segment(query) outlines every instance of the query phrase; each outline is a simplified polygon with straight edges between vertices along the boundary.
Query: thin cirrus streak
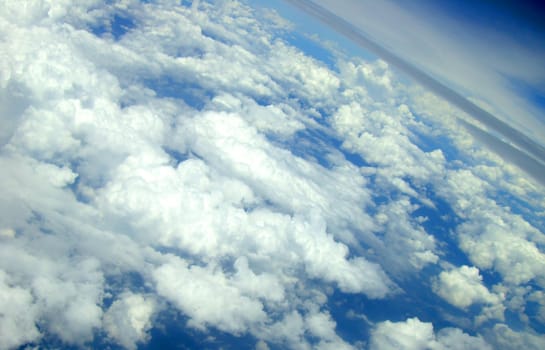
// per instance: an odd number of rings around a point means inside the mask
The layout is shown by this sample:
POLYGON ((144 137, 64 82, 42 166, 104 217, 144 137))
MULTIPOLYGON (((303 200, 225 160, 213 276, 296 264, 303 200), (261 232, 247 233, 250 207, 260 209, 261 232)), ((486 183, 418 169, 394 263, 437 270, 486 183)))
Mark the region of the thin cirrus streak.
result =
POLYGON ((545 185, 545 148, 521 132, 517 130, 467 99, 462 95, 413 65, 367 37, 353 25, 326 9, 310 0, 284 0, 334 29, 361 47, 372 52, 414 79, 435 94, 443 98, 480 122, 496 134, 482 130, 468 123, 462 123, 469 131, 473 135, 506 160, 515 164, 539 182, 545 185))

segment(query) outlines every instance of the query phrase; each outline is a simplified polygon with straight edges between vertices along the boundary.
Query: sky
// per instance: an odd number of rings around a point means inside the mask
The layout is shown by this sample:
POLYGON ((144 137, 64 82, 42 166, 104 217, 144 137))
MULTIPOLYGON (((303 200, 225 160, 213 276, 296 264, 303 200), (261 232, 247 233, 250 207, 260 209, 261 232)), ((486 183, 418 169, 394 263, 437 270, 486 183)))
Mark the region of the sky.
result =
MULTIPOLYGON (((464 111, 475 121, 481 123, 489 134, 504 144, 504 156, 511 159, 525 158, 523 167, 538 180, 542 180, 545 169, 545 148, 542 141, 545 134, 542 102, 545 95, 543 87, 545 72, 541 63, 545 57, 544 32, 531 23, 525 26, 520 24, 524 20, 516 16, 506 17, 501 5, 496 7, 477 2, 472 6, 443 3, 443 9, 417 5, 404 9, 394 2, 348 1, 340 5, 336 2, 290 1, 302 9, 351 39, 363 47, 373 52, 427 88, 464 111), (530 43, 524 46, 515 41, 521 37, 530 43), (517 110, 512 107, 516 102, 522 107, 517 110), (505 150, 506 146, 514 146, 512 150, 505 150), (521 58, 528 63, 521 66, 521 58), (511 57, 506 57, 505 51, 509 51, 511 57), (479 16, 479 12, 489 14, 479 16)), ((480 138, 484 143, 491 143, 487 138, 480 138)), ((525 10, 521 9, 520 16, 525 10)))
POLYGON ((208 1, 138 0, 106 1, 10 0, 0 3, 0 262, 0 349, 58 348, 141 349, 541 349, 545 347, 545 211, 543 170, 544 29, 532 4, 516 7, 513 2, 473 2, 470 8, 451 2, 342 1, 208 1))
MULTIPOLYGON (((397 55, 401 60, 409 62, 435 78, 454 88, 460 93, 490 106, 494 114, 522 130, 543 145, 543 117, 538 100, 545 95, 544 85, 545 69, 541 63, 545 53, 545 45, 542 40, 545 32, 544 27, 533 23, 533 18, 524 14, 531 8, 530 2, 526 7, 509 1, 497 3, 478 1, 462 5, 454 1, 446 1, 439 5, 427 0, 411 4, 400 1, 346 1, 341 4, 326 0, 313 1, 364 31, 368 38, 397 55), (528 94, 536 97, 529 99, 528 94), (520 8, 519 12, 511 9, 520 8)), ((534 5, 533 13, 541 12, 543 6, 534 5)))

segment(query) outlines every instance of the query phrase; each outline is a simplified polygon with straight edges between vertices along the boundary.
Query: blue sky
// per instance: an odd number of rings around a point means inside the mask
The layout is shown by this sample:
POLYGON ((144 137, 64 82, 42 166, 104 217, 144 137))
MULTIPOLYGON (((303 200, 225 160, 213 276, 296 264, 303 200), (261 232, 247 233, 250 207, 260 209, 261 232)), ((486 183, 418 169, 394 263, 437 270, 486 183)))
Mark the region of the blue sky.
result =
MULTIPOLYGON (((325 7, 313 7, 314 2, 293 1, 310 14, 327 19, 323 22, 340 33, 349 36, 362 47, 376 54, 419 83, 464 111, 472 120, 469 124, 481 123, 491 137, 481 137, 481 142, 490 143, 496 138, 505 146, 497 153, 511 159, 529 156, 527 160, 518 164, 539 180, 544 170, 545 152, 541 138, 544 133, 541 102, 543 74, 540 62, 544 52, 542 41, 543 34, 530 25, 520 25, 521 18, 508 18, 506 13, 480 4, 457 12, 456 5, 430 6, 414 5, 407 10, 393 2, 376 3, 370 2, 346 2, 339 6, 324 0, 325 7), (523 109, 512 110, 516 100, 523 109), (509 54, 518 58, 504 57, 508 46, 509 54), (514 146, 514 150, 508 150, 508 146, 514 146), (359 12, 364 16, 353 16, 359 12), (529 64, 521 63, 524 58, 529 64), (500 101, 510 101, 506 105, 500 101), (483 79, 475 80, 478 75, 483 79), (457 15, 449 15, 452 11, 457 15)), ((497 145, 489 144, 489 148, 496 149, 497 145)))
POLYGON ((0 89, 0 120, 6 126, 0 135, 0 294, 0 349, 40 347, 134 349, 182 348, 237 349, 541 349, 545 343, 545 189, 539 175, 543 104, 543 32, 535 17, 506 3, 473 2, 470 8, 451 3, 352 2, 314 1, 338 17, 327 26, 284 1, 133 1, 66 4, 55 1, 6 2, 0 6, 0 33, 8 39, 0 47, 4 55, 0 89), (358 30, 354 42, 342 35, 346 22, 358 30), (488 125, 483 115, 498 121, 488 125))

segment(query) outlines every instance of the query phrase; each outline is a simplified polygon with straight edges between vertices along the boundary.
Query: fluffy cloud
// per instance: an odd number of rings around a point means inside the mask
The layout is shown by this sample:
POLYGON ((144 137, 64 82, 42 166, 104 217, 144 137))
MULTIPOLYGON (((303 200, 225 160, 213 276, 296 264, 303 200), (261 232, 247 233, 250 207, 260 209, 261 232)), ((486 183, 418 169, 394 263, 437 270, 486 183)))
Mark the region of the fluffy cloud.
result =
POLYGON ((6 273, 0 270, 0 308, 2 311, 0 318, 0 348, 4 349, 16 347, 20 344, 37 340, 40 334, 35 324, 36 312, 36 308, 33 304, 33 298, 29 291, 19 287, 13 287, 8 284, 6 280, 6 273))
POLYGON ((434 291, 450 303, 458 307, 465 308, 475 303, 483 303, 494 304, 500 302, 500 298, 496 295, 492 293, 483 285, 482 278, 477 268, 464 265, 456 269, 441 272, 438 277, 434 286, 434 291))
POLYGON ((212 267, 206 268, 195 266, 189 266, 178 259, 173 259, 172 263, 166 264, 158 268, 154 275, 157 282, 157 292, 172 302, 191 318, 189 324, 194 327, 204 329, 207 324, 211 324, 221 330, 238 334, 259 323, 265 321, 266 315, 260 302, 242 294, 221 271, 214 271, 212 267))
POLYGON ((467 334, 456 328, 444 328, 435 334, 432 323, 421 322, 418 318, 410 318, 405 321, 397 322, 386 321, 378 324, 373 330, 371 334, 370 349, 410 349, 412 350, 423 349, 492 349, 493 348, 480 337, 474 337, 467 334))
MULTIPOLYGON (((353 348, 339 334, 330 302, 331 294, 361 294, 363 300, 392 298, 400 290, 395 281, 418 280, 418 272, 442 260, 440 237, 424 229, 425 218, 414 217, 421 207, 435 208, 427 193, 435 189, 465 222, 457 227, 460 245, 477 267, 502 273, 513 310, 516 303, 509 286, 542 280, 541 232, 487 197, 492 186, 478 176, 495 179, 493 168, 456 169, 439 149, 423 150, 413 130, 427 130, 412 110, 404 87, 384 62, 340 62, 338 72, 288 44, 284 36, 290 26, 271 12, 260 12, 235 1, 197 4, 192 9, 167 0, 154 2, 45 1, 4 1, 0 6, 0 30, 6 39, 0 45, 0 117, 3 127, 0 133, 0 331, 0 348, 39 345, 42 338, 87 347, 98 333, 129 350, 146 343, 164 305, 183 314, 188 326, 203 332, 254 336, 260 349, 269 345, 296 348, 353 348), (510 246, 496 247, 491 240, 512 242, 510 246), (364 165, 347 160, 356 154, 364 165)), ((371 345, 394 344, 388 333, 415 331, 417 338, 399 337, 402 343, 448 348, 482 341, 454 328, 433 333, 432 325, 411 319, 404 323, 383 322, 374 329, 371 345)), ((454 304, 465 308, 475 302, 493 305, 494 294, 481 283, 476 267, 440 272, 436 291, 454 304)), ((509 183, 527 197, 535 193, 531 186, 509 183)))
MULTIPOLYGON (((516 284, 525 283, 535 279, 540 286, 545 286, 545 277, 543 272, 545 267, 545 254, 541 252, 535 242, 517 234, 513 235, 509 223, 502 222, 500 217, 491 217, 488 222, 472 222, 460 227, 461 241, 461 247, 467 251, 474 263, 483 268, 493 268, 501 273, 505 278, 505 282, 516 284), (481 232, 477 237, 476 232, 481 232)), ((517 226, 517 233, 524 233, 521 226, 517 226)), ((515 216, 513 224, 518 221, 515 216)))
MULTIPOLYGON (((13 291, 23 291, 33 298, 27 299, 29 311, 24 319, 31 324, 39 325, 41 330, 46 330, 68 343, 81 344, 92 339, 94 330, 100 327, 102 312, 101 305, 102 281, 102 274, 97 269, 98 265, 96 260, 87 259, 83 260, 75 259, 71 261, 64 257, 54 261, 44 254, 32 243, 20 246, 22 242, 14 242, 2 249, 3 258, 1 263, 5 271, 9 272, 17 286, 13 291)), ((39 239, 38 245, 42 248, 49 247, 50 251, 64 254, 63 247, 59 247, 60 242, 50 239, 39 239)), ((20 339, 20 344, 36 338, 36 329, 32 327, 21 328, 25 335, 14 339, 20 339)))
MULTIPOLYGON (((410 6, 402 6, 394 1, 388 1, 377 3, 370 1, 346 1, 341 5, 331 0, 316 0, 312 2, 320 5, 354 26, 380 47, 385 47, 391 53, 387 55, 371 45, 363 45, 395 62, 408 73, 418 77, 416 69, 444 83, 446 87, 455 87, 464 96, 475 96, 490 103, 498 116, 539 142, 544 131, 542 122, 538 120, 539 113, 536 104, 514 85, 514 81, 540 91, 539 83, 545 75, 545 71, 539 63, 545 49, 538 35, 529 35, 522 45, 519 34, 526 31, 525 25, 517 25, 510 21, 506 21, 492 29, 481 22, 468 20, 453 20, 449 10, 421 4, 410 6), (482 45, 493 41, 496 45, 482 45), (378 18, 375 13, 383 13, 378 18)), ((499 7, 491 6, 487 8, 493 16, 501 16, 493 11, 499 7)), ((422 83, 426 85, 425 79, 420 77, 422 83)))
POLYGON ((469 170, 458 170, 449 173, 446 186, 440 191, 454 203, 453 207, 466 221, 457 228, 461 248, 466 251, 473 263, 482 269, 493 269, 499 272, 507 283, 516 285, 526 283, 532 280, 543 286, 545 282, 543 273, 545 266, 545 256, 540 248, 545 242, 545 238, 541 232, 519 215, 512 213, 510 209, 502 206, 486 195, 491 189, 491 185, 469 170))
MULTIPOLYGON (((361 153, 368 162, 379 165, 385 177, 392 181, 409 175, 415 180, 427 180, 433 176, 442 175, 445 159, 440 149, 429 152, 424 152, 410 140, 411 135, 406 126, 414 117, 406 105, 401 105, 397 108, 376 103, 371 105, 367 108, 353 101, 350 105, 345 105, 340 107, 334 117, 334 126, 343 136, 345 140, 343 146, 354 153, 361 153)), ((405 184, 406 188, 399 186, 401 190, 412 195, 416 193, 407 189, 411 186, 405 184)))
MULTIPOLYGON (((167 158, 156 158, 151 154, 128 159, 120 168, 115 179, 99 193, 99 200, 104 211, 129 219, 136 232, 141 234, 140 240, 149 240, 148 244, 163 246, 173 246, 207 261, 214 261, 226 256, 237 256, 245 254, 257 261, 266 261, 280 271, 303 263, 309 276, 337 283, 342 290, 349 292, 363 292, 373 297, 382 297, 389 292, 388 278, 379 266, 360 258, 347 260, 348 248, 343 244, 335 241, 332 235, 328 233, 326 223, 318 212, 308 216, 309 204, 320 205, 320 201, 334 215, 343 210, 328 203, 330 196, 322 193, 317 185, 286 170, 286 176, 277 176, 283 165, 273 166, 244 164, 254 159, 248 155, 240 159, 242 175, 256 178, 256 186, 243 177, 242 181, 222 176, 199 160, 188 160, 181 163, 175 169, 170 166, 167 158), (284 210, 295 211, 295 217, 264 209, 258 210, 248 210, 260 204, 256 199, 264 197, 285 206, 284 210), (275 199, 272 188, 286 188, 285 194, 277 191, 275 199), (253 168, 262 169, 263 175, 259 172, 248 172, 253 168), (299 188, 291 187, 296 182, 300 183, 299 188), (258 176, 265 176, 267 181, 262 181, 258 176)), ((256 152, 256 161, 276 161, 256 152)), ((237 146, 242 137, 229 140, 237 146)), ((238 166, 233 155, 233 160, 226 163, 238 166)))
POLYGON ((533 332, 528 332, 522 331, 520 332, 514 331, 504 324, 496 324, 486 335, 490 340, 491 343, 498 349, 514 349, 518 348, 533 349, 542 349, 545 344, 545 337, 541 334, 536 334, 533 332))
POLYGON ((385 251, 380 254, 383 258, 387 258, 382 263, 389 267, 389 271, 395 271, 403 273, 413 270, 420 270, 426 265, 438 262, 439 258, 436 252, 436 242, 434 237, 426 232, 422 227, 415 219, 411 217, 411 213, 419 207, 411 203, 408 197, 402 197, 398 200, 393 200, 387 204, 384 204, 379 207, 375 218, 380 225, 384 227, 384 235, 383 239, 385 246, 385 251))
POLYGON ((149 334, 147 333, 152 326, 151 318, 156 310, 157 306, 153 299, 139 294, 129 293, 120 294, 104 314, 103 321, 104 328, 109 336, 126 349, 136 349, 138 343, 146 342, 149 338, 149 334))

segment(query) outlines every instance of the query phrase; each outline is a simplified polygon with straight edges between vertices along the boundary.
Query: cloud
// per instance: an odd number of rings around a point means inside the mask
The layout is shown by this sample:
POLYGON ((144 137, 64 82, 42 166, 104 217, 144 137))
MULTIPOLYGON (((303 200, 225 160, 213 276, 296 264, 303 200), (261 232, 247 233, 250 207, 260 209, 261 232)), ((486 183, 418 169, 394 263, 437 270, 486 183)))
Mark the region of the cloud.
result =
MULTIPOLYGON (((537 141, 537 135, 533 133, 532 129, 524 129, 533 136, 529 137, 518 129, 513 127, 514 117, 508 123, 472 102, 462 94, 445 84, 411 62, 390 50, 376 40, 370 39, 369 35, 377 35, 384 39, 376 25, 370 29, 370 34, 365 34, 357 27, 365 23, 359 18, 352 17, 354 13, 369 13, 373 11, 366 11, 363 5, 354 3, 335 8, 332 13, 328 8, 333 4, 324 0, 324 7, 312 1, 289 1, 307 13, 319 19, 364 48, 369 50, 410 76, 422 85, 434 93, 448 101, 473 118, 484 125, 488 130, 481 130, 487 137, 481 137, 481 133, 478 134, 481 140, 490 146, 494 146, 500 143, 506 148, 513 149, 508 153, 522 152, 527 159, 523 162, 516 162, 525 172, 527 166, 529 174, 535 174, 535 168, 543 169, 545 165, 545 147, 537 141), (348 20, 340 16, 334 12, 343 14, 348 20), (498 138, 495 133, 502 135, 498 138)), ((538 128, 543 129, 543 124, 536 121, 536 117, 529 117, 526 111, 525 118, 538 128)), ((395 6, 386 2, 389 12, 398 13, 402 12, 395 6)), ((502 156, 503 152, 496 148, 492 148, 502 156)), ((406 15, 402 13, 399 18, 406 20, 406 15)))
MULTIPOLYGON (((535 242, 528 240, 523 236, 512 236, 508 227, 500 224, 496 221, 491 221, 479 225, 476 223, 467 224, 460 227, 460 240, 462 249, 466 250, 473 261, 479 266, 483 268, 493 268, 500 272, 508 283, 519 284, 534 280, 540 285, 544 285, 543 274, 543 267, 545 267, 545 256, 539 249, 535 242), (483 233, 477 236, 477 230, 483 233)), ((498 217, 492 219, 500 219, 498 217)))
POLYGON ((503 304, 505 296, 502 292, 496 293, 490 292, 484 284, 478 269, 474 267, 464 266, 447 271, 442 271, 434 282, 433 287, 434 292, 451 304, 457 307, 465 309, 475 304, 481 304, 482 308, 481 313, 475 317, 475 323, 479 325, 490 319, 504 320, 504 313, 506 308, 503 304))
POLYGON ((0 347, 4 349, 16 347, 21 344, 37 340, 40 334, 35 324, 36 312, 36 308, 33 304, 33 297, 27 290, 19 287, 13 287, 8 284, 6 280, 7 277, 5 272, 0 270, 0 288, 1 292, 0 303, 0 308, 2 311, 0 318, 0 347))
POLYGON ((444 328, 435 334, 432 323, 423 322, 416 318, 410 318, 405 321, 397 322, 393 322, 387 321, 380 323, 372 330, 369 348, 372 349, 439 349, 491 349, 493 348, 480 337, 474 337, 462 332, 460 329, 452 328, 444 328))
MULTIPOLYGON (((459 244, 477 268, 499 271, 510 307, 514 310, 536 290, 515 294, 513 286, 531 288, 531 281, 540 281, 539 259, 525 259, 519 247, 527 247, 539 258, 542 241, 539 230, 492 199, 491 187, 501 178, 526 199, 537 198, 541 190, 508 178, 512 175, 486 153, 469 159, 484 168, 451 161, 442 149, 419 145, 416 129, 431 133, 414 108, 415 96, 384 61, 340 60, 338 72, 288 44, 285 34, 291 27, 269 12, 264 13, 237 2, 200 3, 191 8, 169 1, 80 2, 44 1, 3 2, 0 6, 0 24, 6 39, 0 46, 8 55, 2 61, 0 122, 7 127, 0 132, 0 287, 3 291, 1 325, 13 335, 0 347, 41 346, 49 340, 71 346, 90 346, 97 336, 128 349, 146 345, 164 314, 174 315, 203 336, 230 335, 246 337, 261 347, 314 348, 353 348, 362 343, 344 339, 334 299, 349 294, 368 303, 387 303, 403 294, 397 281, 410 281, 427 288, 423 275, 445 266, 442 237, 429 229, 419 211, 435 211, 434 192, 450 205, 463 223, 452 228, 459 234, 459 244), (132 23, 119 34, 109 32, 121 17, 132 23), (512 238, 513 246, 496 250, 490 240, 512 238), (519 269, 507 269, 513 262, 519 269)), ((431 324, 408 320, 409 327, 423 333, 422 341, 446 345, 455 339, 479 342, 458 330, 433 332, 431 324)), ((474 283, 471 302, 491 297, 472 269, 469 273, 439 272, 439 283, 462 280, 474 283)), ((446 137, 468 139, 465 134, 439 127, 446 137)), ((379 330, 397 323, 387 322, 376 328, 375 341, 380 342, 379 330)))
MULTIPOLYGON (((527 83, 538 90, 542 89, 541 82, 545 72, 540 64, 540 56, 544 49, 539 37, 542 33, 530 32, 526 23, 517 23, 499 10, 498 6, 493 5, 486 7, 491 17, 477 21, 468 16, 464 17, 464 9, 457 17, 446 11, 446 7, 427 4, 403 4, 392 2, 375 3, 371 1, 347 2, 340 6, 329 0, 318 0, 313 2, 320 4, 357 27, 376 42, 435 77, 469 96, 478 96, 497 107, 497 111, 508 111, 504 117, 512 123, 518 124, 527 133, 533 134, 531 128, 542 129, 543 125, 538 120, 539 112, 528 98, 514 88, 511 79, 527 83), (490 25, 489 19, 502 17, 502 24, 490 25), (396 23, 401 30, 393 30, 391 26, 386 24, 396 23), (374 13, 381 13, 380 17, 373 16, 374 13), (520 35, 526 35, 522 41, 520 35), (479 31, 480 36, 474 36, 479 31), (521 117, 524 123, 519 123, 521 117)), ((534 135, 539 142, 537 131, 534 135)))
POLYGON ((485 303, 494 304, 500 302, 500 298, 496 295, 490 293, 488 289, 483 285, 482 278, 477 268, 464 265, 456 269, 449 271, 444 271, 440 273, 434 287, 436 293, 452 304, 458 307, 465 308, 475 303, 485 303))
POLYGON ((511 349, 515 348, 540 349, 545 345, 545 337, 541 334, 536 334, 532 332, 520 332, 514 331, 504 324, 496 324, 493 328, 486 336, 497 349, 511 349))
POLYGON ((159 267, 154 273, 154 277, 157 283, 157 290, 158 294, 165 297, 190 317, 189 326, 203 329, 209 324, 223 331, 239 334, 254 325, 266 321, 266 315, 260 302, 242 294, 221 271, 215 271, 211 268, 202 268, 198 266, 189 266, 178 259, 172 259, 172 262, 159 267))
POLYGON ((442 191, 445 195, 452 198, 455 203, 454 209, 458 211, 460 216, 467 220, 456 229, 459 235, 460 247, 467 252, 469 257, 476 266, 482 269, 494 269, 502 275, 506 282, 513 284, 519 284, 534 280, 539 284, 543 284, 543 269, 545 256, 538 247, 543 243, 543 237, 540 231, 524 220, 521 216, 511 213, 508 208, 502 207, 484 194, 490 190, 490 184, 476 176, 468 169, 449 173, 448 184, 442 191))
MULTIPOLYGON (((24 308, 29 311, 18 310, 26 315, 21 321, 39 326, 41 330, 57 336, 66 343, 81 344, 92 339, 94 330, 100 327, 102 314, 101 303, 101 294, 103 286, 103 277, 101 272, 97 271, 98 266, 97 261, 90 258, 76 258, 69 261, 65 254, 63 244, 55 239, 42 238, 32 242, 12 241, 9 245, 5 244, 2 250, 3 257, 1 263, 4 270, 16 284, 11 292, 29 293, 24 308), (51 253, 62 254, 62 258, 53 259, 42 252, 43 247, 48 247, 51 253)), ((26 326, 22 322, 20 330, 24 334, 12 339, 19 339, 15 346, 37 339, 37 333, 36 328, 26 326)), ((21 303, 24 299, 20 296, 15 306, 21 303)))
POLYGON ((152 317, 156 311, 157 307, 156 302, 152 298, 128 292, 119 295, 105 313, 103 319, 103 324, 108 336, 127 349, 136 349, 138 343, 146 343, 149 339, 149 331, 152 326, 152 317))
POLYGON ((424 182, 435 176, 440 176, 444 171, 445 160, 441 150, 437 149, 426 153, 411 141, 412 136, 407 126, 414 117, 406 105, 392 106, 379 103, 371 100, 364 106, 356 102, 352 102, 348 105, 341 105, 333 117, 333 125, 344 138, 343 147, 352 152, 361 154, 367 161, 379 167, 380 175, 384 176, 386 181, 391 182, 402 191, 414 197, 418 197, 417 192, 403 179, 409 175, 413 181, 424 182))
POLYGON ((263 340, 259 340, 255 347, 256 350, 268 350, 270 349, 266 342, 263 341, 263 340))
POLYGON ((318 349, 353 349, 353 347, 341 339, 335 332, 336 324, 328 313, 321 312, 321 313, 316 312, 308 315, 305 320, 306 326, 310 333, 317 338, 321 339, 320 343, 315 347, 318 349))
POLYGON ((434 264, 439 261, 439 257, 436 253, 436 241, 434 237, 426 232, 410 215, 418 207, 411 204, 409 198, 403 197, 398 200, 379 206, 376 217, 377 221, 384 227, 385 233, 383 239, 386 250, 380 254, 388 259, 383 262, 392 271, 396 271, 404 273, 411 270, 416 271, 420 270, 429 264, 434 264))

